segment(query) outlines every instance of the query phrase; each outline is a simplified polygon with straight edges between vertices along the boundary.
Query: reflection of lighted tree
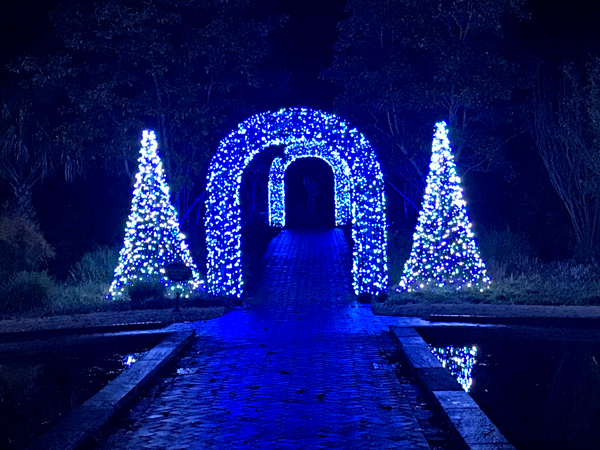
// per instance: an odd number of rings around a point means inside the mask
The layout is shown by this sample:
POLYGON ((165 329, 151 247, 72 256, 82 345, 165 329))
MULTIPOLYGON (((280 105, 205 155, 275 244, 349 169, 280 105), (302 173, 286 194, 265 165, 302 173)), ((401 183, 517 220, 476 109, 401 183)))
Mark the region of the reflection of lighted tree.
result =
POLYGON ((445 347, 432 347, 430 348, 432 352, 440 361, 444 367, 449 369, 452 374, 456 377, 458 381, 466 392, 469 392, 472 382, 472 369, 475 363, 475 358, 477 354, 477 350, 476 347, 458 347, 449 346, 445 347))

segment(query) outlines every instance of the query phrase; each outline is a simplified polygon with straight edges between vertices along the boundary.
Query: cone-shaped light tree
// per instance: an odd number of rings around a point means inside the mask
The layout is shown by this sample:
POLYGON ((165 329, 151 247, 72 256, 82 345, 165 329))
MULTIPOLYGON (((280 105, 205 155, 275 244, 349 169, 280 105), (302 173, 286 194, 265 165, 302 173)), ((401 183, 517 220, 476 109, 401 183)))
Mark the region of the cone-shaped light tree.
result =
POLYGON ((121 298, 129 287, 139 283, 160 281, 170 291, 174 292, 178 289, 188 297, 192 290, 203 287, 204 283, 200 278, 197 268, 193 261, 178 222, 177 213, 171 202, 162 163, 157 150, 157 143, 154 131, 144 129, 142 137, 138 171, 133 196, 131 211, 126 226, 124 242, 113 282, 110 288, 110 297, 121 298), (175 262, 185 264, 192 272, 192 278, 186 282, 171 282, 166 275, 165 266, 175 262))
POLYGON ((485 265, 480 257, 468 217, 459 178, 457 174, 448 137, 448 133, 445 122, 436 123, 436 129, 433 140, 431 162, 422 206, 413 238, 413 245, 409 258, 404 267, 403 274, 398 290, 410 291, 423 289, 430 290, 448 289, 452 290, 475 289, 482 290, 486 288, 490 280, 486 274, 485 265))

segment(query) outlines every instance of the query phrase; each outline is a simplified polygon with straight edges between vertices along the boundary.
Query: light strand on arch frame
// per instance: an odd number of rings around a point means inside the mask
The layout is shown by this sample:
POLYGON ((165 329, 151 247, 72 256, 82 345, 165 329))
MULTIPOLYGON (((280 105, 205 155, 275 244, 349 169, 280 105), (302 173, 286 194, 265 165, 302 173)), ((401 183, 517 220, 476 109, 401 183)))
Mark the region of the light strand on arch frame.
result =
POLYGON ((309 147, 324 143, 340 153, 341 157, 347 161, 352 174, 352 191, 353 287, 356 293, 378 294, 387 290, 388 278, 387 272, 385 203, 382 173, 373 150, 365 137, 355 129, 351 129, 345 122, 334 115, 303 108, 289 108, 256 115, 239 124, 237 128, 221 141, 218 152, 211 161, 208 178, 205 222, 207 245, 207 281, 209 292, 213 294, 240 297, 243 291, 243 279, 241 257, 241 215, 239 194, 243 171, 253 158, 264 148, 271 146, 282 146, 296 145, 309 147))

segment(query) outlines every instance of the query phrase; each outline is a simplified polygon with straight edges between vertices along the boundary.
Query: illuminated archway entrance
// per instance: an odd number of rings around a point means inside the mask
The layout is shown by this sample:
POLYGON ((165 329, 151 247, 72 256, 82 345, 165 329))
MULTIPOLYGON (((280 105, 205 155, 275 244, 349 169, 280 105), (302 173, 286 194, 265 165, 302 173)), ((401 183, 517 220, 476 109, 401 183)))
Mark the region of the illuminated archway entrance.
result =
MULTIPOLYGON (((243 288, 241 253, 241 227, 240 186, 244 170, 253 158, 264 149, 271 146, 285 146, 289 153, 301 154, 305 152, 320 153, 309 155, 324 158, 335 172, 343 172, 348 179, 347 189, 342 187, 338 191, 346 193, 349 202, 347 206, 352 224, 353 254, 353 288, 356 293, 369 293, 374 295, 385 291, 388 283, 386 256, 386 246, 383 177, 373 149, 365 137, 336 116, 312 109, 290 108, 253 116, 243 122, 225 138, 221 141, 218 151, 210 162, 207 191, 207 211, 205 219, 207 242, 207 280, 209 292, 216 295, 242 296, 243 288), (325 152, 332 161, 326 159, 325 152)), ((269 182, 270 201, 273 193, 269 182)), ((336 200, 336 222, 338 214, 338 205, 336 200)))

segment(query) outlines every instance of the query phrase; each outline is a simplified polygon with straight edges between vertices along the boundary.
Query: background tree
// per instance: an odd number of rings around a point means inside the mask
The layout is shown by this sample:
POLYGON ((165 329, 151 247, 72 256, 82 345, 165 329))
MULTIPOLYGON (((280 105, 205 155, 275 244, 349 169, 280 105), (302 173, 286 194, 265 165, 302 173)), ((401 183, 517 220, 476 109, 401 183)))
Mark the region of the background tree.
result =
POLYGON ((21 271, 34 271, 43 268, 49 260, 55 256, 54 250, 48 243, 40 231, 38 226, 35 222, 20 214, 4 210, 0 214, 0 286, 10 277, 21 271))
POLYGON ((34 186, 51 173, 54 164, 51 141, 47 117, 44 114, 42 105, 22 92, 17 92, 7 96, 0 104, 0 176, 9 184, 12 196, 7 206, 11 213, 20 215, 33 222, 35 215, 32 199, 32 193, 34 186))
POLYGON ((110 0, 90 2, 68 1, 58 6, 51 15, 57 35, 63 45, 62 51, 45 59, 23 58, 12 70, 26 73, 33 85, 58 92, 61 97, 61 123, 55 131, 65 149, 65 156, 79 172, 94 167, 125 173, 131 177, 136 157, 135 144, 140 129, 150 127, 157 130, 165 165, 184 216, 195 180, 215 146, 215 142, 233 122, 248 115, 255 107, 252 91, 260 88, 269 93, 260 65, 267 55, 267 36, 277 25, 277 21, 261 18, 250 2, 239 0, 224 2, 208 0, 160 0, 142 3, 130 0, 110 0))
POLYGON ((508 103, 518 80, 516 66, 509 58, 503 40, 506 18, 521 18, 524 0, 490 0, 486 1, 460 0, 351 0, 347 7, 348 18, 339 24, 340 35, 333 65, 322 75, 342 87, 342 91, 336 101, 337 107, 347 116, 366 127, 382 151, 389 181, 399 174, 406 184, 402 190, 406 199, 416 203, 424 186, 430 131, 435 120, 445 119, 452 132, 457 159, 468 168, 486 169, 501 162, 500 150, 507 137, 499 131, 508 118, 508 103))
POLYGON ((564 205, 570 217, 575 244, 574 253, 577 260, 588 261, 599 255, 600 249, 600 134, 600 57, 595 57, 584 67, 579 67, 573 63, 564 64, 560 69, 538 76, 538 82, 532 98, 530 114, 528 118, 530 131, 534 139, 536 148, 549 176, 551 183, 564 205))

